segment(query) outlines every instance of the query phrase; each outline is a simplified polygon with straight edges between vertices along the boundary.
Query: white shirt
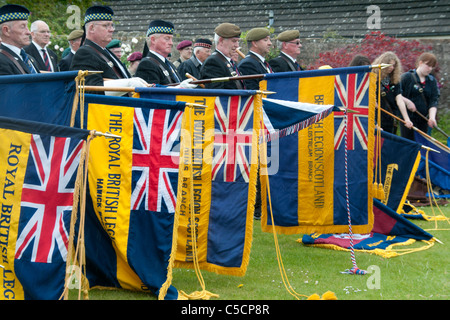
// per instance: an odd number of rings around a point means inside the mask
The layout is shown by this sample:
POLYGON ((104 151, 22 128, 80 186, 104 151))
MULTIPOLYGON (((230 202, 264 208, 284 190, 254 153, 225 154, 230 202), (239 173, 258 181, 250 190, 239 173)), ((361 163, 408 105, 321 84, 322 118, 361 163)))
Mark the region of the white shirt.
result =
POLYGON ((160 54, 152 50, 150 50, 150 52, 157 56, 159 58, 164 62, 166 61, 166 58, 164 57, 160 54))
POLYGON ((13 45, 5 43, 6 42, 2 42, 3 45, 12 51, 23 60, 23 59, 20 53, 21 53, 21 48, 19 48, 13 45))
POLYGON ((294 64, 297 63, 296 59, 295 59, 283 52, 281 52, 282 54, 291 60, 294 64))
POLYGON ((260 60, 267 72, 267 73, 271 73, 271 71, 265 64, 265 58, 259 54, 255 52, 250 50, 250 52, 256 56, 260 60))
POLYGON ((217 48, 216 51, 220 52, 227 60, 227 61, 231 63, 231 58, 227 56, 219 50, 217 48))
POLYGON ((42 47, 38 44, 36 42, 32 41, 33 45, 34 44, 38 51, 43 61, 45 62, 44 56, 42 50, 46 50, 45 51, 48 57, 49 62, 51 69, 52 73, 54 71, 54 67, 51 59, 46 47, 42 47))

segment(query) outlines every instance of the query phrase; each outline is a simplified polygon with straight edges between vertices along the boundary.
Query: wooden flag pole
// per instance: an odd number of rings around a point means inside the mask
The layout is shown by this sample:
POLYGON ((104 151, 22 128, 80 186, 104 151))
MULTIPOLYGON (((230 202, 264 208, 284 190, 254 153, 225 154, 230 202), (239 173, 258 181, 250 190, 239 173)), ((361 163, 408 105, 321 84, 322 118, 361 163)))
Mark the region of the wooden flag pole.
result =
MULTIPOLYGON (((450 153, 450 148, 434 138, 425 133, 419 129, 413 126, 412 129, 414 130, 426 138, 429 139, 440 146, 445 150, 450 153)), ((376 107, 382 110, 380 111, 382 111, 394 118, 405 124, 405 121, 384 109, 378 107, 378 106, 376 107)))

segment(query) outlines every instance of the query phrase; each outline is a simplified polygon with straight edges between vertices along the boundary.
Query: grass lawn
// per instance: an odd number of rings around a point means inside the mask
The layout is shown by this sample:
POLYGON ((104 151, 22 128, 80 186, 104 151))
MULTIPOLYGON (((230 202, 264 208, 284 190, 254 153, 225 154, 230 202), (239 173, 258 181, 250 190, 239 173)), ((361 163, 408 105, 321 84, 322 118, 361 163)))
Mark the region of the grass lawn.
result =
MULTIPOLYGON (((437 227, 449 230, 428 231, 442 242, 426 250, 392 258, 386 258, 366 253, 356 253, 356 261, 359 268, 366 270, 373 268, 379 271, 379 288, 373 288, 375 273, 364 275, 349 275, 340 273, 352 266, 350 252, 336 251, 327 249, 307 247, 297 242, 301 235, 278 235, 279 244, 284 265, 289 282, 297 293, 309 296, 315 293, 321 295, 328 290, 334 292, 339 300, 450 300, 450 224, 446 222, 439 222, 437 227)), ((251 256, 246 275, 242 277, 220 275, 204 271, 202 273, 207 290, 220 296, 213 300, 296 300, 287 290, 282 281, 277 261, 273 235, 261 232, 260 221, 255 221, 251 256)), ((156 296, 122 290, 102 290, 92 289, 89 294, 90 300, 155 300, 156 296)), ((194 271, 186 269, 174 269, 173 285, 179 290, 189 293, 202 290, 194 271)), ((425 229, 435 229, 435 223, 431 222, 414 220, 413 222, 425 229)), ((446 216, 450 218, 450 206, 440 207, 446 216)), ((428 214, 432 215, 431 208, 421 208, 428 214)))

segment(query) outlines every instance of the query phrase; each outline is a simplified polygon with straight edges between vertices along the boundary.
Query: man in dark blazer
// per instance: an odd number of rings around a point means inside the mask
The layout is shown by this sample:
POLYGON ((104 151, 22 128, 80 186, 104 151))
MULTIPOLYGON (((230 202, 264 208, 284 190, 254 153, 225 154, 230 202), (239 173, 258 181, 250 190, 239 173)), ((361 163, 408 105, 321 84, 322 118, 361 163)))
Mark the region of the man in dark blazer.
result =
POLYGON ((32 41, 30 45, 26 46, 24 49, 28 54, 33 57, 37 64, 38 68, 41 72, 55 72, 59 71, 58 64, 58 58, 55 52, 47 47, 50 42, 50 38, 51 34, 48 25, 44 21, 38 20, 32 23, 30 28, 32 41))
POLYGON ((14 75, 36 73, 40 73, 33 64, 33 59, 27 55, 22 48, 30 44, 30 32, 27 26, 30 13, 28 9, 19 5, 8 4, 0 8, 0 35, 2 39, 2 42, 0 46, 0 75, 14 75))
POLYGON ((279 56, 275 58, 270 60, 269 63, 274 73, 275 72, 282 72, 299 71, 303 70, 298 63, 296 59, 300 53, 300 49, 302 46, 300 40, 300 34, 298 30, 288 30, 281 33, 277 36, 278 45, 280 52, 279 56))
MULTIPOLYGON (((200 72, 200 79, 208 79, 226 77, 239 76, 240 73, 235 63, 231 58, 233 53, 239 47, 239 43, 241 31, 238 26, 230 23, 223 23, 215 28, 214 43, 215 41, 216 50, 205 61, 200 72)), ((231 81, 217 82, 205 84, 205 88, 218 89, 244 89, 243 81, 237 80, 231 81)))
MULTIPOLYGON (((72 61, 71 70, 79 70, 102 71, 102 74, 89 75, 86 79, 86 85, 93 86, 120 87, 141 87, 146 86, 146 82, 136 78, 132 78, 126 68, 113 53, 105 48, 111 42, 113 33, 115 29, 113 22, 113 11, 110 7, 104 6, 92 6, 86 11, 84 30, 86 38, 81 46, 75 54, 72 61)), ((110 95, 123 95, 123 93, 106 91, 105 94, 110 95)))
MULTIPOLYGON (((265 59, 265 57, 270 51, 272 44, 270 38, 270 31, 266 28, 255 28, 248 31, 246 38, 249 49, 248 55, 239 63, 238 68, 242 75, 253 75, 271 73, 273 73, 268 63, 265 59)), ((249 80, 245 80, 244 82, 246 89, 253 90, 259 90, 259 82, 263 79, 253 79, 249 80)))
POLYGON ((62 58, 59 62, 59 67, 60 71, 67 71, 69 70, 74 56, 76 52, 79 48, 80 47, 82 38, 84 33, 83 30, 73 30, 69 35, 67 39, 69 43, 70 50, 68 54, 62 58))
POLYGON ((183 80, 187 79, 186 74, 187 72, 196 79, 200 79, 200 70, 202 65, 207 58, 211 55, 211 51, 212 43, 209 39, 197 39, 193 45, 194 49, 191 58, 187 60, 182 62, 178 68, 178 72, 183 80))
POLYGON ((173 38, 174 26, 171 22, 160 20, 155 20, 150 22, 146 37, 146 44, 149 51, 141 61, 136 72, 136 76, 141 78, 150 84, 168 85, 169 84, 180 83, 182 80, 175 67, 167 58, 171 52, 173 44, 173 38))

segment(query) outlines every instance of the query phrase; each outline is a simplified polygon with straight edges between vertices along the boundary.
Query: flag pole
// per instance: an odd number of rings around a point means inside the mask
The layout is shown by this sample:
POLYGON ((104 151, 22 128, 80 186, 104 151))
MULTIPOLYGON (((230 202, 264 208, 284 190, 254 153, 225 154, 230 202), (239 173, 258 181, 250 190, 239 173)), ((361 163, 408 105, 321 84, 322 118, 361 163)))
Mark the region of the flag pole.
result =
MULTIPOLYGON (((190 84, 197 84, 197 85, 214 83, 219 82, 223 82, 241 80, 260 79, 264 78, 265 74, 256 74, 254 75, 235 76, 233 77, 221 77, 208 79, 198 80, 190 82, 190 84)), ((180 84, 178 83, 174 83, 172 84, 167 85, 169 86, 175 86, 180 84)))
POLYGON ((98 131, 92 130, 91 133, 92 134, 96 137, 114 138, 121 138, 121 136, 115 135, 108 132, 104 133, 98 131))
MULTIPOLYGON (((450 153, 450 148, 434 138, 425 133, 419 129, 413 126, 412 129, 414 130, 426 138, 432 141, 437 144, 449 153, 450 153)), ((402 119, 389 112, 388 111, 383 109, 378 106, 375 106, 379 109, 394 118, 405 124, 405 121, 402 119)))
MULTIPOLYGON (((440 128, 436 125, 434 128, 442 134, 447 138, 449 138, 450 136, 440 128)), ((426 121, 428 122, 429 119, 417 110, 413 111, 416 113, 426 121)))

